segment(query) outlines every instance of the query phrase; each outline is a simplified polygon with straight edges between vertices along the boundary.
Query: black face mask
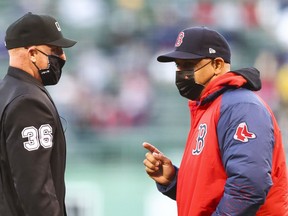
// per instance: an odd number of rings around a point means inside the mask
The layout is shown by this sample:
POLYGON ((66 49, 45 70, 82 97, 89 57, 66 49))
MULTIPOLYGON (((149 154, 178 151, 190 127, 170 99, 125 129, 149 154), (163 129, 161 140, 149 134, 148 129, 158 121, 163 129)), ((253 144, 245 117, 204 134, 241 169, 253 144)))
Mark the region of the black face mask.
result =
MULTIPOLYGON (((199 99, 200 95, 204 88, 204 85, 198 84, 195 82, 194 75, 195 72, 208 65, 211 61, 206 64, 194 71, 195 70, 183 71, 176 71, 176 85, 179 91, 180 95, 190 100, 195 100, 199 99)), ((214 75, 206 82, 206 83, 210 80, 211 80, 214 75)))
POLYGON ((188 99, 193 100, 197 100, 199 97, 205 86, 195 83, 194 76, 194 72, 193 70, 191 71, 177 71, 176 74, 176 85, 179 91, 180 95, 188 99))
POLYGON ((47 56, 48 58, 48 68, 46 69, 39 69, 39 67, 33 61, 33 63, 36 67, 37 68, 41 78, 44 86, 49 85, 53 85, 57 84, 60 79, 62 73, 62 69, 66 61, 61 58, 54 55, 48 55, 45 53, 39 50, 37 50, 41 53, 47 56))

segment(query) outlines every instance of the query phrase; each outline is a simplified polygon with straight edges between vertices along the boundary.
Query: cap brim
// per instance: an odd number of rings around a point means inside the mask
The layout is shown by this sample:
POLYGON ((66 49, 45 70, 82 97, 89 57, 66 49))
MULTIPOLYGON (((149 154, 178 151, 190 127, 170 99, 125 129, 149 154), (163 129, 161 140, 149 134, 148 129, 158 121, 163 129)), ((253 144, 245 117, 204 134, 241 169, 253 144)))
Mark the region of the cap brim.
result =
POLYGON ((205 56, 202 56, 186 52, 176 51, 172 51, 174 52, 166 53, 168 54, 158 56, 157 59, 160 62, 172 62, 176 60, 177 59, 182 59, 186 60, 191 59, 198 59, 205 58, 205 56))
POLYGON ((63 38, 60 39, 52 42, 47 43, 47 44, 56 46, 64 48, 68 48, 73 46, 78 42, 69 39, 63 38))

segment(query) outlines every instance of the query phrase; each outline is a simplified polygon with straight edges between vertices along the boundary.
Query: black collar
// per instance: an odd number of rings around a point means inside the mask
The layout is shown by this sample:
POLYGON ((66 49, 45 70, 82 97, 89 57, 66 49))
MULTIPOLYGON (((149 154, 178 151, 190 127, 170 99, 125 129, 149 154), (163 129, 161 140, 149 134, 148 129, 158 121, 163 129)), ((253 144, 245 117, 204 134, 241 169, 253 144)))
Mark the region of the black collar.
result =
POLYGON ((22 81, 31 82, 40 87, 40 88, 44 88, 43 84, 38 80, 36 79, 28 73, 18 68, 17 68, 10 66, 9 65, 7 75, 14 77, 14 78, 22 80, 22 81))

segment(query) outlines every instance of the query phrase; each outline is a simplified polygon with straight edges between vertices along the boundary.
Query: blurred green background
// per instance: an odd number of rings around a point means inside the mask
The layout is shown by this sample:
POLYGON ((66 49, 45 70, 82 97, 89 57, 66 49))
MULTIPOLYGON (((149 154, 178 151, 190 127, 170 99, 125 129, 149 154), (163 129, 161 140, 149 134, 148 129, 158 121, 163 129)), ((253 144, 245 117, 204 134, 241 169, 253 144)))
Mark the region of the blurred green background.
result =
MULTIPOLYGON (((232 51, 232 69, 251 66, 257 67, 261 72, 263 87, 259 93, 268 103, 275 113, 282 131, 287 153, 288 99, 288 1, 282 0, 113 0, 0 0, 0 39, 4 42, 5 31, 8 25, 29 11, 40 14, 49 14, 57 18, 65 36, 79 42, 73 48, 65 50, 68 60, 64 68, 62 78, 58 85, 48 88, 57 105, 65 127, 68 145, 66 180, 67 184, 67 204, 69 216, 160 216, 173 216, 177 215, 175 203, 157 192, 154 182, 146 176, 142 162, 146 151, 141 147, 144 140, 152 143, 173 160, 174 164, 179 165, 190 123, 187 101, 179 95, 174 83, 175 67, 173 63, 161 64, 155 60, 158 55, 172 50, 179 31, 185 28, 198 25, 204 25, 215 29, 222 33, 230 43, 232 51)), ((0 42, 0 72, 1 78, 7 73, 8 57, 4 44, 0 42)))

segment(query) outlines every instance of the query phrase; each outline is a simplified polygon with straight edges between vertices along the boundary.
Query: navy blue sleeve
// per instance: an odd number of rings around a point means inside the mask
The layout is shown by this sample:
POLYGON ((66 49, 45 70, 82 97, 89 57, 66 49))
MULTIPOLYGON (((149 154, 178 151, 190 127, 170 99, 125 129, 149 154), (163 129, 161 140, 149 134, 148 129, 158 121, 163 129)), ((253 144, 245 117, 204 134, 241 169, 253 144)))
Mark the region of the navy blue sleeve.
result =
POLYGON ((167 186, 166 186, 156 183, 156 185, 159 191, 170 198, 174 200, 176 200, 176 194, 177 184, 178 168, 175 166, 174 165, 176 173, 174 178, 172 182, 167 186))
POLYGON ((223 105, 220 112, 220 117, 217 128, 219 145, 222 156, 222 161, 228 178, 224 190, 223 196, 213 215, 217 215, 250 216, 255 215, 258 210, 265 200, 268 192, 272 184, 271 172, 272 168, 272 156, 274 144, 274 131, 272 119, 267 109, 253 92, 246 90, 236 90, 223 95, 223 105))

